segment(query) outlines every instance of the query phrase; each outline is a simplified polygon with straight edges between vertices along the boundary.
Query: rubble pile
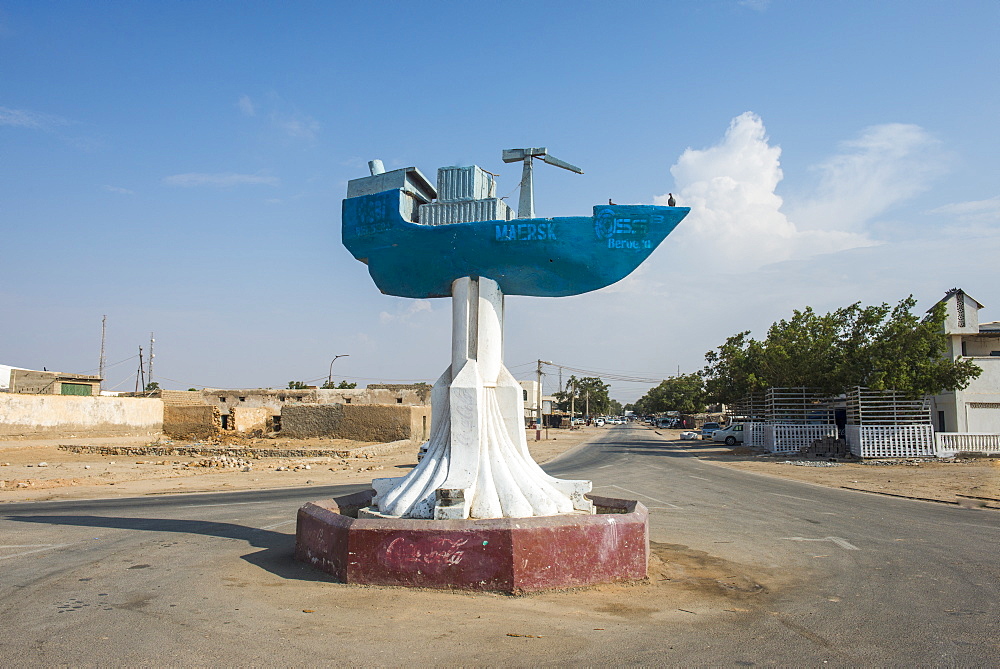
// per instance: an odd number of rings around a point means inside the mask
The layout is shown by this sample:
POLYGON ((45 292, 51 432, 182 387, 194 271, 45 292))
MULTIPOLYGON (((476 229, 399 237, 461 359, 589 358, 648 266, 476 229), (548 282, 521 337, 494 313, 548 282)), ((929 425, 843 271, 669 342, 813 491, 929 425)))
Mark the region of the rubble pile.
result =
POLYGON ((241 458, 222 455, 224 456, 215 456, 197 461, 187 463, 182 466, 189 468, 199 467, 208 468, 239 469, 243 471, 250 471, 252 468, 252 463, 248 460, 241 458))
POLYGON ((845 440, 827 436, 813 441, 809 446, 801 448, 799 454, 806 457, 831 458, 852 458, 853 456, 845 440))

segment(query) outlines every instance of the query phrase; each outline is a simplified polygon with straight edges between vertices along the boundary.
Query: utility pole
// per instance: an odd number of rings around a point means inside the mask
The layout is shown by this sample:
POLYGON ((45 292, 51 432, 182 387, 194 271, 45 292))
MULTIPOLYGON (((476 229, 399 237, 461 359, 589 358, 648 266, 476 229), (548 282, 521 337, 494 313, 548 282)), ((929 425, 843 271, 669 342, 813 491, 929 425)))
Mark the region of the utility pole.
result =
POLYGON ((536 441, 539 441, 541 437, 542 411, 541 403, 542 393, 542 368, 543 360, 537 360, 536 377, 537 384, 536 391, 536 441))
POLYGON ((100 353, 99 364, 99 374, 103 384, 104 375, 104 371, 106 360, 105 351, 106 329, 106 315, 102 315, 102 329, 100 353))
POLYGON ((570 398, 571 396, 571 428, 575 419, 575 406, 576 386, 575 381, 572 387, 570 398))
POLYGON ((140 388, 140 380, 141 382, 141 387, 143 391, 145 390, 144 369, 142 352, 142 347, 140 346, 138 355, 139 359, 139 363, 136 380, 136 393, 138 393, 140 388))
POLYGON ((586 409, 585 413, 587 417, 588 421, 589 421, 590 416, 589 407, 589 387, 586 392, 586 401, 585 405, 586 409))

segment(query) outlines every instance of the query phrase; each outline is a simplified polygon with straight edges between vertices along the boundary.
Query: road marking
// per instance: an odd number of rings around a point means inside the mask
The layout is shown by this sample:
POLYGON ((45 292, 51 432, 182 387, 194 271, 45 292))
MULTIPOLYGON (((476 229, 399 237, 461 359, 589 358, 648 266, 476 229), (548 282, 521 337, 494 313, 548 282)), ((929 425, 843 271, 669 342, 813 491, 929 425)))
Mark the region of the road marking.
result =
POLYGON ((691 475, 687 475, 691 478, 692 478, 705 481, 710 481, 712 480, 707 478, 691 475))
POLYGON ((291 520, 288 520, 267 526, 262 527, 257 529, 264 530, 269 530, 286 525, 297 522, 296 518, 291 520))
POLYGON ((196 508, 215 507, 237 505, 265 504, 271 502, 265 501, 257 501, 255 502, 227 503, 207 504, 200 504, 186 505, 177 508, 196 508))
MULTIPOLYGON (((34 550, 27 551, 5 556, 0 556, 0 560, 10 559, 16 557, 28 555, 49 550, 57 549, 74 545, 73 543, 69 543, 65 544, 45 545, 35 545, 39 547, 34 550)), ((21 547, 19 546, 0 546, 0 548, 7 547, 21 547)))
POLYGON ((628 493, 641 496, 651 500, 660 504, 664 504, 671 508, 678 509, 682 508, 665 501, 664 501, 617 485, 611 484, 613 485, 599 486, 600 487, 610 487, 619 489, 628 493))
POLYGON ((788 495, 776 493, 767 493, 771 495, 784 497, 808 502, 812 502, 815 500, 804 498, 788 495))
POLYGON ((820 542, 831 542, 847 550, 862 550, 841 537, 836 537, 817 538, 793 537, 784 537, 783 540, 801 541, 820 542))
POLYGON ((600 468, 598 469, 608 468, 616 465, 612 464, 608 464, 610 465, 605 465, 597 468, 600 468))

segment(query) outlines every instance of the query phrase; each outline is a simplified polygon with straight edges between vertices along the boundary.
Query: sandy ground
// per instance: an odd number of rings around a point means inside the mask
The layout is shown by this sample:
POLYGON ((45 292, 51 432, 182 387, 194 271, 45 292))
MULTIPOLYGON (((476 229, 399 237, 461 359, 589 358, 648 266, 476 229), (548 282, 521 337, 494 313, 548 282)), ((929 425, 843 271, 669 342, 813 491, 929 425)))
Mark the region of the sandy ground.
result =
MULTIPOLYGON (((86 499, 180 493, 362 483, 377 477, 403 475, 415 465, 417 446, 405 445, 383 455, 364 455, 365 443, 323 439, 253 439, 228 442, 234 446, 287 449, 361 449, 349 457, 330 456, 245 459, 241 458, 79 454, 60 449, 59 444, 100 446, 147 445, 145 440, 120 438, 97 440, 0 441, 0 503, 31 500, 86 499)), ((755 455, 742 448, 732 449, 708 441, 679 441, 679 430, 649 430, 653 435, 708 462, 759 474, 798 480, 814 484, 937 501, 952 504, 1000 509, 1000 459, 979 459, 845 462, 832 463, 769 455, 755 455)), ((544 463, 612 427, 552 430, 541 441, 534 441, 535 431, 528 431, 529 447, 537 462, 544 463)), ((174 447, 199 443, 172 441, 174 447)))
MULTIPOLYGON (((370 443, 328 439, 228 439, 227 445, 244 448, 357 450, 356 454, 346 457, 331 456, 319 457, 254 458, 208 456, 110 455, 75 453, 59 448, 60 445, 91 446, 146 446, 149 440, 128 438, 86 439, 0 441, 0 504, 7 502, 67 499, 90 499, 176 493, 213 492, 369 482, 372 478, 402 476, 415 466, 418 446, 405 444, 384 455, 364 454, 370 443)), ((571 430, 550 430, 537 442, 533 430, 527 432, 530 451, 537 462, 544 463, 595 435, 603 428, 591 427, 571 430)), ((161 443, 180 448, 199 445, 220 446, 206 442, 188 442, 164 439, 161 443)))
POLYGON ((819 485, 857 490, 879 494, 930 500, 964 506, 1000 509, 1000 458, 984 458, 867 460, 863 462, 838 462, 768 454, 756 454, 742 447, 733 448, 707 441, 679 441, 679 431, 655 430, 665 440, 675 440, 687 450, 705 461, 758 474, 796 480, 819 485))

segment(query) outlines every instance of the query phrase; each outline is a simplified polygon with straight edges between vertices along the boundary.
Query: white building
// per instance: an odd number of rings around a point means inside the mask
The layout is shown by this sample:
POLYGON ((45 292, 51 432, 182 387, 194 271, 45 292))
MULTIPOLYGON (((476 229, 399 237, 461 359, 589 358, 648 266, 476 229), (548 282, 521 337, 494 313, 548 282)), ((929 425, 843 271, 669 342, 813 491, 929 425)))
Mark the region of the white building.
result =
POLYGON ((985 307, 960 289, 956 288, 949 291, 941 301, 946 305, 947 315, 944 327, 949 339, 949 349, 948 354, 951 359, 963 358, 970 359, 983 370, 979 378, 973 380, 967 388, 934 396, 933 416, 935 428, 939 432, 986 434, 1000 434, 1000 321, 980 322, 979 311, 985 307))

